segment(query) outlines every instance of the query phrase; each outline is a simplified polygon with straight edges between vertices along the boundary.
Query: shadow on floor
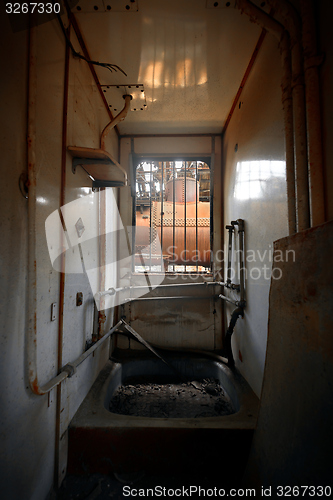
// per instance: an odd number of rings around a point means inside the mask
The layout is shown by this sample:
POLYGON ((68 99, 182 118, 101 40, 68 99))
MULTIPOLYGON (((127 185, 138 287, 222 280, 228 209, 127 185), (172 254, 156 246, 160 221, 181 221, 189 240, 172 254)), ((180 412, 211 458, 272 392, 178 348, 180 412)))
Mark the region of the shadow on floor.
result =
POLYGON ((240 484, 232 484, 229 478, 223 478, 223 470, 219 477, 206 475, 202 477, 189 473, 186 469, 179 474, 167 476, 163 475, 159 476, 146 475, 142 473, 118 476, 117 475, 109 476, 98 474, 84 476, 70 475, 66 477, 61 487, 58 491, 52 498, 52 500, 114 500, 137 497, 150 498, 188 497, 193 498, 199 498, 210 496, 214 497, 224 496, 218 493, 220 489, 225 490, 225 497, 229 495, 229 488, 239 488, 240 484), (202 489, 201 493, 198 488, 202 489))

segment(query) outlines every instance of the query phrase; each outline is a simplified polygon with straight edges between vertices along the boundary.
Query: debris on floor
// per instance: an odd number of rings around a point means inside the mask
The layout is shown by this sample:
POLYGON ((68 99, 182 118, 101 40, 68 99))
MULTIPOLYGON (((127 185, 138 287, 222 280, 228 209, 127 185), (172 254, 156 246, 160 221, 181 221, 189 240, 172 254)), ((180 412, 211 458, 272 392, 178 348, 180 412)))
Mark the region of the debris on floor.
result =
POLYGON ((207 378, 201 381, 190 381, 183 383, 169 383, 165 384, 149 383, 130 383, 120 386, 115 392, 111 400, 109 408, 110 412, 123 415, 159 418, 192 418, 213 417, 227 415, 235 413, 229 398, 223 390, 218 380, 211 378, 207 378))

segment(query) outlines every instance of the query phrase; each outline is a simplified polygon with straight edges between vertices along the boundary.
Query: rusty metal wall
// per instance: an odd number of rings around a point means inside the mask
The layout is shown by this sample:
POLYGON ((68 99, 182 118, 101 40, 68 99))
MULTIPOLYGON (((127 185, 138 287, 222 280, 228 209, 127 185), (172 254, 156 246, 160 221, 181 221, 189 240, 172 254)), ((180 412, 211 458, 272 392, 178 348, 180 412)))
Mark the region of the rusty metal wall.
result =
POLYGON ((260 410, 246 477, 246 484, 275 488, 280 485, 331 486, 333 463, 332 454, 333 432, 332 422, 333 404, 333 337, 332 301, 333 263, 332 250, 333 244, 333 221, 314 228, 276 241, 274 245, 274 275, 281 277, 272 281, 270 296, 267 353, 260 410))

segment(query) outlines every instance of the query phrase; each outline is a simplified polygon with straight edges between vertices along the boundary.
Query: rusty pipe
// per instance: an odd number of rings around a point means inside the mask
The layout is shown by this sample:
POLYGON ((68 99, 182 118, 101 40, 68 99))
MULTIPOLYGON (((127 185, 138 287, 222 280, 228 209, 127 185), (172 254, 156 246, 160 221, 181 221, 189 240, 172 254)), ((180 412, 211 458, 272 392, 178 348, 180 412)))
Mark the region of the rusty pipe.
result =
MULTIPOLYGON (((306 140, 306 126, 305 97, 303 75, 302 53, 299 16, 294 8, 284 0, 270 0, 270 2, 281 14, 291 39, 292 88, 294 127, 294 146, 296 165, 296 193, 297 215, 297 230, 300 231, 309 227, 310 223, 309 202, 308 175, 306 140)), ((253 4, 248 0, 237 0, 236 5, 255 22, 269 31, 282 42, 285 27, 253 4)))
POLYGON ((295 181, 294 141, 293 106, 291 82, 292 76, 291 63, 290 40, 289 34, 285 30, 280 43, 280 47, 282 62, 282 78, 281 82, 282 96, 282 103, 284 116, 285 136, 286 162, 286 173, 288 216, 288 230, 290 236, 296 232, 296 204, 295 181))
POLYGON ((300 2, 302 22, 302 34, 304 54, 305 97, 306 101, 307 128, 308 142, 309 179, 310 183, 310 203, 311 227, 321 224, 326 221, 325 212, 325 203, 323 165, 323 149, 322 140, 321 117, 320 92, 319 73, 318 67, 322 63, 323 57, 318 54, 314 3, 313 0, 303 0, 300 2))
POLYGON ((106 148, 105 144, 106 138, 111 129, 115 127, 119 122, 124 120, 126 117, 130 107, 130 101, 132 100, 132 96, 130 95, 124 95, 123 98, 125 99, 125 103, 124 107, 117 116, 112 119, 106 126, 103 130, 101 135, 100 142, 100 147, 102 150, 106 150, 106 148))
POLYGON ((296 193, 297 215, 297 230, 301 231, 310 227, 309 185, 308 180, 307 134, 305 97, 305 93, 301 25, 301 20, 297 11, 290 3, 285 0, 269 0, 282 17, 284 24, 290 35, 291 47, 292 77, 292 85, 294 128, 294 141, 296 165, 296 193))
POLYGON ((248 0, 236 0, 236 7, 240 9, 241 13, 245 13, 252 21, 268 31, 276 37, 280 41, 283 35, 284 27, 277 21, 268 14, 263 11, 258 7, 248 0))
POLYGON ((28 184, 28 334, 27 339, 28 361, 28 372, 30 387, 35 394, 43 395, 47 392, 48 388, 39 386, 37 371, 37 270, 36 247, 36 114, 37 80, 36 59, 37 49, 37 38, 36 27, 30 26, 29 33, 29 53, 28 57, 29 63, 28 86, 28 112, 27 135, 28 184))

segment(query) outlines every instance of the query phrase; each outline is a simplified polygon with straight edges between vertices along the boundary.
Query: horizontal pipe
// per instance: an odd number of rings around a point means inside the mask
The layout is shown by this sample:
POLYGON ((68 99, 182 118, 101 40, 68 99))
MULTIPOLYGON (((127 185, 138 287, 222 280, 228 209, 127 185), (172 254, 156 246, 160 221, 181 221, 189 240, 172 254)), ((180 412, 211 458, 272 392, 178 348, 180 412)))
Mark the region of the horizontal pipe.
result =
POLYGON ((114 332, 117 328, 121 326, 122 322, 123 321, 119 321, 118 323, 101 338, 86 351, 74 361, 75 362, 70 363, 63 368, 64 370, 67 366, 74 367, 74 370, 75 369, 86 359, 114 332))
POLYGON ((227 297, 222 294, 219 294, 218 297, 238 307, 239 306, 239 302, 237 301, 235 301, 227 297))
MULTIPOLYGON (((96 298, 109 295, 112 296, 122 291, 129 290, 142 290, 146 289, 149 290, 149 287, 146 285, 135 285, 131 286, 116 288, 110 288, 109 290, 98 292, 95 295, 96 298)), ((176 287, 206 285, 204 286, 213 285, 217 285, 221 286, 225 285, 221 282, 202 282, 198 283, 183 283, 179 284, 179 283, 164 284, 154 287, 154 289, 161 288, 176 287)))
POLYGON ((86 359, 107 339, 122 323, 120 320, 116 325, 99 340, 92 346, 74 361, 67 364, 63 367, 61 372, 55 377, 41 387, 37 387, 39 392, 34 392, 40 396, 49 392, 67 378, 72 376, 75 372, 76 368, 86 359))
POLYGON ((238 284, 234 284, 230 282, 230 283, 223 282, 219 282, 218 284, 225 287, 233 290, 240 291, 240 285, 238 284))
POLYGON ((135 301, 141 301, 160 300, 166 300, 183 299, 187 299, 191 300, 196 299, 209 299, 218 297, 217 295, 197 296, 191 296, 185 295, 187 296, 169 296, 163 297, 159 296, 153 297, 147 297, 129 298, 124 300, 124 303, 127 303, 135 301))
POLYGON ((48 382, 40 388, 40 393, 39 391, 38 395, 42 395, 47 393, 57 386, 68 377, 68 373, 65 371, 60 372, 57 376, 53 378, 48 382))

